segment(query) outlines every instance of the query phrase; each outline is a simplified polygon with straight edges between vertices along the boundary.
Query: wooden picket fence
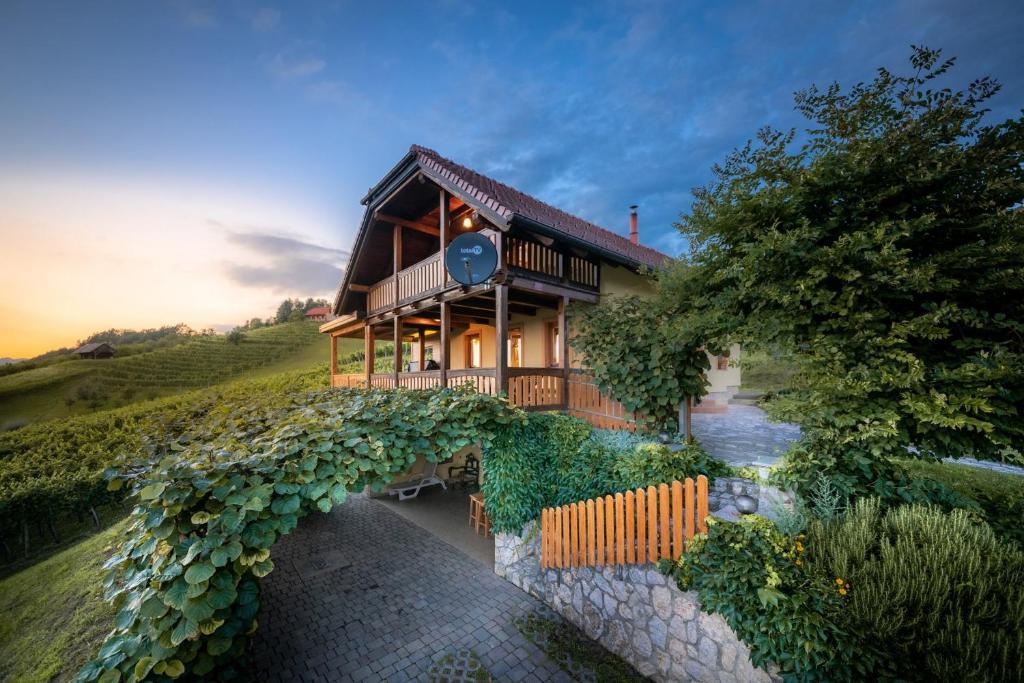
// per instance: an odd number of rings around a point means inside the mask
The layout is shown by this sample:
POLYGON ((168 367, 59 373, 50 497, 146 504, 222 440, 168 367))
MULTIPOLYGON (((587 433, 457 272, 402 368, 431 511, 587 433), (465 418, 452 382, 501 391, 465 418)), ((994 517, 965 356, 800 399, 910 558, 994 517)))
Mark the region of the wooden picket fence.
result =
POLYGON ((541 514, 541 566, 545 568, 561 568, 585 566, 633 564, 679 558, 695 534, 707 532, 705 520, 708 514, 708 479, 701 474, 695 481, 689 477, 684 482, 676 481, 625 492, 553 508, 545 508, 541 514))

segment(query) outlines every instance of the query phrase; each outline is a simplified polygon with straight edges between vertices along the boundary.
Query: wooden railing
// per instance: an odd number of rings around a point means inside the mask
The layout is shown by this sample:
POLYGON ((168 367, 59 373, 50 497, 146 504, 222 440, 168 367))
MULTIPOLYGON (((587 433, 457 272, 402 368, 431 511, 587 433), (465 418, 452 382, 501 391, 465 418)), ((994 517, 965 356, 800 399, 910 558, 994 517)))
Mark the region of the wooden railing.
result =
POLYGON ((708 512, 708 480, 701 474, 695 482, 691 479, 643 488, 553 508, 545 508, 541 513, 541 567, 556 568, 634 564, 679 558, 695 534, 707 532, 706 519, 708 512))
POLYGON ((576 256, 570 256, 569 261, 569 272, 568 276, 571 281, 594 288, 599 288, 599 268, 597 264, 576 256))
POLYGON ((569 383, 568 412, 589 422, 598 428, 636 430, 635 417, 619 403, 600 391, 590 375, 574 369, 570 372, 569 383))
POLYGON ((439 386, 441 381, 441 373, 438 371, 426 371, 422 372, 416 372, 400 373, 398 377, 398 386, 413 389, 425 389, 439 386))
POLYGON ((562 277, 562 255, 555 250, 538 243, 518 238, 508 238, 507 243, 506 261, 509 268, 515 269, 526 270, 558 278, 562 277))
POLYGON ((508 368, 509 378, 508 394, 511 404, 518 406, 539 409, 557 409, 563 407, 563 372, 561 368, 508 368))
POLYGON ((440 252, 398 273, 398 303, 403 303, 443 289, 447 278, 446 270, 440 252))
POLYGON ((371 286, 367 295, 367 306, 368 312, 375 312, 392 307, 395 303, 395 282, 392 276, 371 286))
POLYGON ((491 394, 496 394, 496 381, 494 368, 473 368, 469 369, 448 370, 448 387, 453 388, 460 387, 468 383, 472 385, 478 393, 491 394))
POLYGON ((395 388, 395 378, 393 373, 376 373, 370 375, 370 384, 372 388, 391 389, 395 388))
POLYGON ((353 388, 366 386, 366 377, 365 373, 351 374, 334 374, 331 378, 331 386, 335 388, 342 387, 346 387, 353 388))

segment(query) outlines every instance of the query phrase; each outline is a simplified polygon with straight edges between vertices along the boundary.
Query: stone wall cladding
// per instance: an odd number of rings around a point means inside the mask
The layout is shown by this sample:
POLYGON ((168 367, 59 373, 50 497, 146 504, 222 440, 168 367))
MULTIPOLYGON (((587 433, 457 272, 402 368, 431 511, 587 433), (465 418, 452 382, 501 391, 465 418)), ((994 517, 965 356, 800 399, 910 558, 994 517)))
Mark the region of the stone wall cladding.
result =
POLYGON ((696 592, 681 592, 672 579, 663 575, 651 564, 597 568, 553 569, 541 570, 539 560, 540 537, 534 523, 523 529, 523 535, 501 534, 496 535, 496 573, 548 604, 609 650, 633 664, 640 672, 656 681, 705 681, 713 683, 738 683, 779 681, 779 677, 754 666, 750 660, 748 648, 738 638, 722 617, 702 612, 696 592))

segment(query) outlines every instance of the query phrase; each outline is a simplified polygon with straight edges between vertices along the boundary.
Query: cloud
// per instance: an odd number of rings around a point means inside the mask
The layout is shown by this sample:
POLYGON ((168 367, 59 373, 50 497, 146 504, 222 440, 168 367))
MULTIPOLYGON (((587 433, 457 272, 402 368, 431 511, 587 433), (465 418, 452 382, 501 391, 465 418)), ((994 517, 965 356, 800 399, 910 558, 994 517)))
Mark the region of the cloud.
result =
POLYGON ((278 52, 267 64, 267 69, 271 76, 283 80, 293 80, 308 77, 320 72, 326 67, 326 63, 323 59, 313 56, 303 56, 299 57, 278 52))
POLYGON ((297 237, 258 227, 231 227, 212 218, 206 222, 211 226, 224 230, 227 240, 251 253, 260 260, 256 263, 223 262, 224 273, 233 281, 246 287, 267 288, 279 293, 310 295, 321 294, 335 290, 342 278, 350 255, 347 251, 322 246, 297 237))
POLYGON ((220 23, 212 8, 200 6, 186 0, 179 0, 173 3, 173 7, 176 9, 185 25, 192 28, 203 29, 207 30, 217 28, 220 23))
POLYGON ((250 27, 254 30, 260 32, 272 31, 280 25, 281 13, 276 9, 268 7, 264 7, 257 10, 249 15, 248 19, 250 27))

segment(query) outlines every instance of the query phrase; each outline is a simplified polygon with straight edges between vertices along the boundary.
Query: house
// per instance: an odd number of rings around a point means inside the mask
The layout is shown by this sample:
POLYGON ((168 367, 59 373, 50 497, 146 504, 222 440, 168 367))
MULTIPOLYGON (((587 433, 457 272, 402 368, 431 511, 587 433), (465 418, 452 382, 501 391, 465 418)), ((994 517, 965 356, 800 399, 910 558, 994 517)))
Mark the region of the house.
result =
POLYGON ((306 320, 323 322, 327 321, 332 317, 330 309, 324 306, 320 306, 316 307, 313 307, 306 311, 304 315, 306 320))
MULTIPOLYGON (((332 312, 339 317, 319 327, 331 340, 332 386, 412 387, 457 386, 468 382, 484 393, 506 392, 512 402, 527 409, 564 409, 603 427, 628 427, 631 422, 623 407, 600 393, 568 346, 567 306, 576 301, 596 303, 610 294, 651 294, 651 285, 640 271, 663 267, 671 257, 640 243, 635 206, 630 215, 630 237, 604 229, 443 157, 432 150, 415 145, 361 200, 366 208, 345 275, 333 303, 332 312), (498 269, 490 280, 474 286, 463 286, 450 279, 444 263, 444 248, 452 239, 466 232, 478 232, 496 245, 498 269), (338 374, 337 338, 362 337, 367 359, 373 359, 376 341, 397 342, 393 369, 377 374, 369 361, 357 374, 338 374)), ((713 358, 709 374, 715 401, 727 396, 739 386, 739 369, 713 358)))
POLYGON ((109 343, 103 342, 85 344, 73 352, 83 359, 105 359, 113 357, 115 353, 114 348, 109 343))

